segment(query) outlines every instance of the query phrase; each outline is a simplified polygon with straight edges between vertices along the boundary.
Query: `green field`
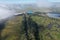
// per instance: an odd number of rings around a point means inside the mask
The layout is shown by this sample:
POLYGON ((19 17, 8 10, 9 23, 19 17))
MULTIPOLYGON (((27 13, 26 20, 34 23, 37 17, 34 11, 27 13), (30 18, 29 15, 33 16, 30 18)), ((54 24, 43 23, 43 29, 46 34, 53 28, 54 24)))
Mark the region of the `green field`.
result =
MULTIPOLYGON (((28 35, 29 37, 28 36, 29 40, 60 40, 60 19, 56 19, 47 17, 39 16, 32 16, 30 17, 31 18, 27 17, 27 21, 28 31, 28 35)), ((25 33, 26 35, 24 28, 25 28, 23 22, 23 16, 16 16, 15 18, 8 20, 5 24, 5 28, 2 30, 1 35, 2 40, 27 40, 26 37, 25 33)))

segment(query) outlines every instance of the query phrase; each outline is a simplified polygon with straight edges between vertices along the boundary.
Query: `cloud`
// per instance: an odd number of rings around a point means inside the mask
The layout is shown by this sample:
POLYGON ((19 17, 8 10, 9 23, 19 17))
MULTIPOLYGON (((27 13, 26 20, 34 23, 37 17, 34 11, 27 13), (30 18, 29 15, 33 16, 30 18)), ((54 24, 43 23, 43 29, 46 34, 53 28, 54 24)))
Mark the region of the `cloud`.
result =
POLYGON ((9 17, 13 16, 13 12, 5 8, 6 6, 2 4, 0 4, 0 20, 3 19, 5 19, 9 17), (3 7, 4 7, 4 8, 3 9, 3 7))

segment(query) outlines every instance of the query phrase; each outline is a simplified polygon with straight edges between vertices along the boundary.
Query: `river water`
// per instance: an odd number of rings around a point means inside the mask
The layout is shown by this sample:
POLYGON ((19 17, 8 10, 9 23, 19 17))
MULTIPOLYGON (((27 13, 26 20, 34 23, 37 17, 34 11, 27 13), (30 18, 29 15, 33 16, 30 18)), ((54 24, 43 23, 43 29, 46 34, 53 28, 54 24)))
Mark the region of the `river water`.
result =
POLYGON ((60 18, 60 13, 50 12, 51 13, 47 13, 47 16, 54 18, 60 18))

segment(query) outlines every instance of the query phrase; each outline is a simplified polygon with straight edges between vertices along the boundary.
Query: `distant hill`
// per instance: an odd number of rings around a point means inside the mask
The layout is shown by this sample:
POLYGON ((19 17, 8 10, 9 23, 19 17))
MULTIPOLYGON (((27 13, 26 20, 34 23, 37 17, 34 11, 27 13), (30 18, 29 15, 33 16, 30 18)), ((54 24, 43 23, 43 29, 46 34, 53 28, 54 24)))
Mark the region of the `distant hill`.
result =
POLYGON ((58 12, 60 13, 60 2, 53 2, 53 5, 51 7, 53 11, 58 12))

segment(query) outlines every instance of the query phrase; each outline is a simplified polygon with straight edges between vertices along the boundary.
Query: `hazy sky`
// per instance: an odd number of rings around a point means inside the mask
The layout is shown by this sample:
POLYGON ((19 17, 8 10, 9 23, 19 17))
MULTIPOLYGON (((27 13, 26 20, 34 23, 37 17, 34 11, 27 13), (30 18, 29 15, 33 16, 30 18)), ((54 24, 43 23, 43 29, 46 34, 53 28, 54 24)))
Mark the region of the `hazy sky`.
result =
POLYGON ((49 0, 47 1, 54 2, 60 2, 60 0, 49 0))
POLYGON ((0 0, 0 3, 35 3, 39 1, 40 2, 60 2, 60 0, 0 0))
POLYGON ((0 0, 0 3, 36 3, 37 0, 0 0))
POLYGON ((15 3, 13 4, 20 4, 18 3, 23 4, 28 4, 28 3, 30 4, 33 3, 31 4, 35 3, 39 6, 42 7, 46 7, 44 6, 49 7, 54 4, 51 3, 54 2, 60 2, 60 0, 0 0, 0 5, 1 3, 6 4, 4 3, 9 4, 15 3))

